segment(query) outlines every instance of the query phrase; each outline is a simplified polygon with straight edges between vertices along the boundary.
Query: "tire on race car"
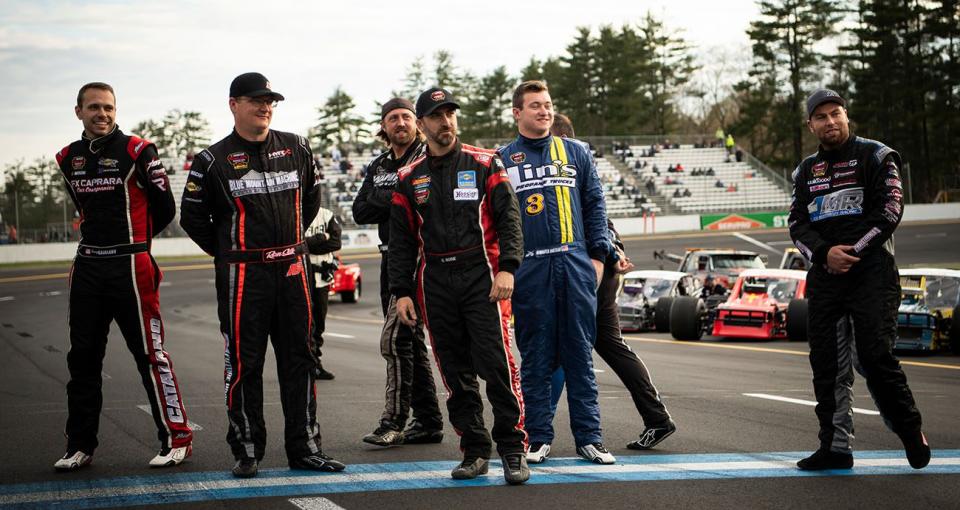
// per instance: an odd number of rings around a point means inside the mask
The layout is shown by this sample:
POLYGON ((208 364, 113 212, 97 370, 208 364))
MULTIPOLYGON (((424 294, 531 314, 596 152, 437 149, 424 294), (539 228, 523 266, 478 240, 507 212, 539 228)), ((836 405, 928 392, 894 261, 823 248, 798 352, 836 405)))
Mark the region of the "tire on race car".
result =
POLYGON ((355 303, 359 301, 361 297, 362 293, 362 280, 358 279, 355 286, 353 290, 349 291, 345 291, 341 292, 341 298, 344 303, 355 303))
POLYGON ((670 327, 671 308, 674 298, 670 297, 660 297, 657 302, 654 309, 654 322, 656 332, 670 332, 670 327))
POLYGON ((808 321, 808 303, 806 299, 793 299, 789 302, 786 314, 786 327, 787 337, 789 341, 807 341, 808 321))
POLYGON ((673 337, 678 340, 685 340, 689 341, 700 340, 703 334, 702 321, 706 313, 706 306, 702 300, 698 298, 689 296, 684 296, 674 299, 672 305, 670 315, 670 331, 673 337))
POLYGON ((951 327, 949 333, 951 351, 955 354, 960 354, 960 304, 954 308, 951 320, 951 327))

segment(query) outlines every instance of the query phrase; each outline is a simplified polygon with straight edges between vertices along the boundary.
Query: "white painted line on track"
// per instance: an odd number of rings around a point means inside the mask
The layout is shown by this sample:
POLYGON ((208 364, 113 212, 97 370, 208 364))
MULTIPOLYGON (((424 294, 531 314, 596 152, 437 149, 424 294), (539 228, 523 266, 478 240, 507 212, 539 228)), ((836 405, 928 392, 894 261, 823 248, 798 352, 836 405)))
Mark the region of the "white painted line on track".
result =
MULTIPOLYGON (((196 423, 188 420, 188 424, 190 428, 194 431, 198 431, 203 430, 203 427, 196 423)), ((152 412, 149 405, 143 404, 145 405, 137 405, 137 408, 152 416, 152 412)))
POLYGON ((922 238, 943 237, 947 237, 947 233, 945 232, 936 232, 938 233, 916 234, 915 237, 918 238, 922 238))
POLYGON ((60 291, 46 291, 39 294, 43 297, 58 296, 60 295, 64 292, 60 291))
POLYGON ((345 338, 349 339, 354 338, 356 337, 352 335, 343 334, 328 332, 324 332, 323 334, 324 336, 328 336, 336 338, 345 338))
POLYGON ((290 499, 289 502, 302 510, 345 510, 345 509, 326 498, 319 497, 315 498, 300 498, 290 499))
MULTIPOLYGON (((774 395, 758 393, 743 393, 744 396, 797 404, 809 406, 816 406, 818 402, 774 395)), ((854 413, 869 415, 878 416, 881 414, 878 411, 854 407, 852 409, 854 413)))
POLYGON ((169 287, 172 285, 171 282, 160 282, 159 287, 169 287))
POLYGON ((774 248, 767 244, 746 235, 738 232, 731 233, 731 235, 746 242, 753 244, 757 246, 773 253, 779 254, 782 252, 774 248))
POLYGON ((11 301, 15 300, 15 297, 13 296, 2 296, 4 297, 0 297, 0 302, 7 301, 11 301))

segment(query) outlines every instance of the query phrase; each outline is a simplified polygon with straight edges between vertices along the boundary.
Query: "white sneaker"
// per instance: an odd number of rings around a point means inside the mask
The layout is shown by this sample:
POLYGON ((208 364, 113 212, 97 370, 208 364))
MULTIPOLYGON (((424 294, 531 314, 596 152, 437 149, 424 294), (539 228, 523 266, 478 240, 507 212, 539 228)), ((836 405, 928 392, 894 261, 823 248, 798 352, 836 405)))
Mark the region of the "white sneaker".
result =
POLYGON ((577 448, 577 453, 583 458, 589 461, 599 464, 614 464, 616 460, 614 456, 604 447, 602 443, 594 443, 583 446, 577 448))
POLYGON ((92 462, 92 456, 82 451, 78 450, 72 453, 68 452, 54 464, 54 468, 58 471, 74 471, 88 465, 92 462))
POLYGON ((541 443, 534 443, 530 444, 526 453, 526 459, 528 463, 536 464, 543 463, 549 456, 551 448, 551 444, 541 443))
POLYGON ((179 465, 185 460, 192 455, 192 444, 181 447, 173 448, 163 447, 160 451, 149 463, 149 467, 167 467, 179 465))

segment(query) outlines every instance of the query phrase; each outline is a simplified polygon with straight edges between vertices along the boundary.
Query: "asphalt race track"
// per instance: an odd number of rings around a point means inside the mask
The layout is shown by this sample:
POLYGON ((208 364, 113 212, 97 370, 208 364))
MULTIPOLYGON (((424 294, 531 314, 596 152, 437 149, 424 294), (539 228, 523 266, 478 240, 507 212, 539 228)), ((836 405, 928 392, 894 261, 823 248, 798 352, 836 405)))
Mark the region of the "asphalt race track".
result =
MULTIPOLYGON (((345 255, 344 259, 362 264, 364 297, 357 305, 331 300, 323 360, 336 379, 317 383, 324 451, 349 464, 343 474, 321 475, 287 469, 282 443, 282 421, 273 357, 269 354, 264 376, 268 447, 259 478, 238 481, 228 473, 233 462, 225 441, 226 425, 223 398, 223 341, 217 324, 212 265, 206 260, 165 264, 161 301, 170 352, 195 434, 194 456, 179 468, 151 470, 146 463, 157 451, 154 427, 136 370, 116 327, 112 328, 104 368, 104 399, 99 446, 92 466, 75 473, 55 474, 51 464, 63 454, 67 372, 67 266, 0 270, 0 408, 0 507, 47 508, 91 508, 175 505, 179 508, 337 509, 394 508, 839 508, 960 508, 960 358, 953 355, 901 356, 935 456, 929 468, 916 472, 907 465, 897 436, 886 430, 860 378, 856 382, 856 463, 853 471, 810 474, 796 470, 793 463, 817 446, 811 375, 804 344, 781 341, 727 341, 675 342, 667 335, 648 332, 628 335, 628 342, 645 361, 679 430, 652 452, 636 452, 624 448, 643 428, 629 395, 602 361, 596 361, 605 444, 619 459, 614 466, 596 466, 577 459, 563 402, 556 419, 557 438, 550 461, 535 468, 527 486, 506 487, 497 461, 492 463, 489 476, 465 483, 451 480, 448 472, 460 459, 455 433, 448 424, 443 444, 376 449, 359 440, 375 426, 383 407, 384 363, 379 354, 378 254, 345 255)), ((710 234, 657 235, 627 239, 628 254, 639 268, 658 268, 651 253, 660 248, 680 254, 685 247, 729 247, 765 252, 774 266, 789 243, 784 230, 710 234)), ((897 260, 901 267, 929 265, 960 268, 960 221, 902 225, 897 234, 897 260)))

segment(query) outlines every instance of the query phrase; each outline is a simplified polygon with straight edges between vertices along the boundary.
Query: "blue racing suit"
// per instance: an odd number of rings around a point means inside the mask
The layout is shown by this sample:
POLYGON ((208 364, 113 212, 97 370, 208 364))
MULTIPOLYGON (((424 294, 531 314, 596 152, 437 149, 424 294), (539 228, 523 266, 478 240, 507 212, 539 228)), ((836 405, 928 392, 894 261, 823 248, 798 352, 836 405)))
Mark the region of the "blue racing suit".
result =
POLYGON ((550 136, 540 139, 530 139, 521 135, 511 143, 499 150, 520 205, 524 243, 524 260, 515 274, 513 301, 517 344, 522 357, 521 381, 526 407, 526 426, 530 443, 553 443, 551 393, 551 376, 559 365, 566 373, 572 434, 578 447, 602 441, 596 381, 593 371, 592 352, 596 334, 596 296, 597 276, 590 259, 605 260, 610 250, 603 193, 594 161, 580 141, 550 136))

